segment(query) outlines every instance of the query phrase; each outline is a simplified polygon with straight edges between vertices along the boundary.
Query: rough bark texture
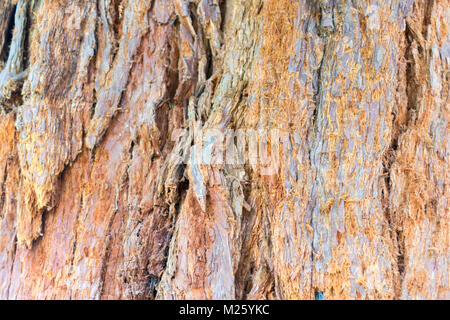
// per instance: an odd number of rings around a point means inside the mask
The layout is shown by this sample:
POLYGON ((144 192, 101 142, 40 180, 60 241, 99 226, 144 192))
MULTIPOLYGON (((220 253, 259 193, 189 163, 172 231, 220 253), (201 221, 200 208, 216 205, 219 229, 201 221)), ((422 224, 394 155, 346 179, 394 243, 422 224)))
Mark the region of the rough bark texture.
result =
POLYGON ((450 146, 449 121, 450 1, 444 0, 142 0, 1 0, 0 11, 0 299, 313 299, 319 294, 328 299, 450 299, 449 280, 449 156, 450 146), (234 161, 215 161, 223 155, 234 161))

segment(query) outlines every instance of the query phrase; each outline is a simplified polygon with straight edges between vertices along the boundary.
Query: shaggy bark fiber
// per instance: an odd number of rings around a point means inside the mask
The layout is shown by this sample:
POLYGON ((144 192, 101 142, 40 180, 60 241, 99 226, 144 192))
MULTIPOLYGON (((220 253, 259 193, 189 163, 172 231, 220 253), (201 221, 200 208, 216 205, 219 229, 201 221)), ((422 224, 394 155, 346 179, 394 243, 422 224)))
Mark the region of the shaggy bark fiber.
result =
POLYGON ((314 299, 318 293, 326 299, 449 299, 449 153, 450 149, 449 120, 450 2, 446 0, 142 0, 3 0, 0 4, 0 299, 314 299))

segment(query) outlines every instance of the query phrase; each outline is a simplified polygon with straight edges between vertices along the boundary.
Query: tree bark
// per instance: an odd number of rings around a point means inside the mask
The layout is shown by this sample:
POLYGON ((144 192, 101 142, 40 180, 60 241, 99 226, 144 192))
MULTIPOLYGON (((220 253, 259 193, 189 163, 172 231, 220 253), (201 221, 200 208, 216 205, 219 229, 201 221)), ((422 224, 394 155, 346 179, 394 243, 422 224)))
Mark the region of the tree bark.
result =
POLYGON ((326 299, 449 299, 449 118, 450 4, 448 0, 144 0, 3 0, 0 5, 0 299, 315 299, 319 294, 326 299))

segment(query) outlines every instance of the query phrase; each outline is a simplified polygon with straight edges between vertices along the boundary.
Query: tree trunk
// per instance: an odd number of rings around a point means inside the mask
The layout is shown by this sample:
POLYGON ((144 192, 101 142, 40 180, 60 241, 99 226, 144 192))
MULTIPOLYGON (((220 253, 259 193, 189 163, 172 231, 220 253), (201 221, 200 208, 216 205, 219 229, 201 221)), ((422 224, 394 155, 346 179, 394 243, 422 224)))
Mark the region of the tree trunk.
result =
POLYGON ((324 299, 449 299, 449 122, 450 0, 144 0, 2 0, 0 10, 0 299, 313 299, 323 295, 324 299))

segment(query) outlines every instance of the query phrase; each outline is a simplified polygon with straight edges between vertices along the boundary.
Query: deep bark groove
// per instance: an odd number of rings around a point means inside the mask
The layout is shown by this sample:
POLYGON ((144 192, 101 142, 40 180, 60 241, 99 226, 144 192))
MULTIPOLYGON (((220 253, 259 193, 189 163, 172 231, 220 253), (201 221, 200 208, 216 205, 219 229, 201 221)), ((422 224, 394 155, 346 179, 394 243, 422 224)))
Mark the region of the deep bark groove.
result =
POLYGON ((449 299, 448 279, 449 217, 448 212, 449 152, 448 67, 449 60, 448 1, 416 0, 396 1, 300 0, 95 0, 89 1, 7 0, 0 3, 0 298, 146 299, 449 299))

